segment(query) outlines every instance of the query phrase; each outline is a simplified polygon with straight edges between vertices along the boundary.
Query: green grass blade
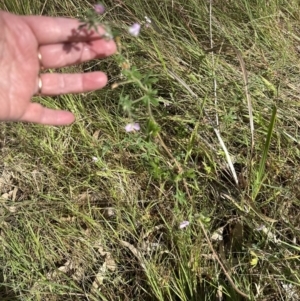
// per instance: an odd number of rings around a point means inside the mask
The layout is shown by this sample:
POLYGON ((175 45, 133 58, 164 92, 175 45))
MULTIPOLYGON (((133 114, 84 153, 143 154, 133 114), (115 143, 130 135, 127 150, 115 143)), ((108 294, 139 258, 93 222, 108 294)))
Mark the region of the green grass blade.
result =
POLYGON ((263 180, 265 176, 265 167, 268 154, 271 142, 272 135, 274 130, 275 123, 277 110, 276 106, 274 106, 272 112, 270 123, 268 129, 268 131, 265 144, 260 162, 258 171, 256 175, 256 180, 255 180, 253 193, 252 195, 254 201, 256 198, 262 184, 263 180))

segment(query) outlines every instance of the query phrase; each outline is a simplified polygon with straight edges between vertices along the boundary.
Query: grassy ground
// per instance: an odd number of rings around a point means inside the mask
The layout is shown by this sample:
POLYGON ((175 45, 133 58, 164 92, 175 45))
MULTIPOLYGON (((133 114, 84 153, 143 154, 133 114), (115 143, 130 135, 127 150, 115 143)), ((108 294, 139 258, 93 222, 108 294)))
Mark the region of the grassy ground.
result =
MULTIPOLYGON (((77 121, 69 127, 45 127, 28 124, 0 124, 1 155, 0 172, 0 262, 1 300, 201 300, 300 300, 300 187, 299 113, 300 109, 300 6, 297 0, 260 1, 256 0, 214 0, 211 13, 208 0, 150 0, 105 1, 109 13, 104 18, 116 20, 125 25, 144 20, 144 15, 152 18, 156 25, 143 32, 138 39, 122 39, 129 61, 144 73, 153 70, 159 80, 156 86, 161 104, 153 109, 154 115, 161 128, 159 136, 149 137, 145 134, 147 117, 143 108, 137 112, 142 129, 136 133, 125 133, 124 128, 127 120, 118 104, 119 95, 126 92, 135 97, 141 92, 130 85, 112 90, 109 86, 103 90, 82 95, 34 99, 48 106, 69 109, 77 115, 77 121), (179 230, 179 224, 186 219, 191 225, 179 230), (232 160, 232 169, 226 152, 232 160)), ((36 1, 3 0, 0 8, 13 12, 78 17, 90 6, 89 1, 62 0, 36 1)), ((112 58, 75 67, 80 70, 106 70, 111 84, 119 80, 120 69, 112 58)))

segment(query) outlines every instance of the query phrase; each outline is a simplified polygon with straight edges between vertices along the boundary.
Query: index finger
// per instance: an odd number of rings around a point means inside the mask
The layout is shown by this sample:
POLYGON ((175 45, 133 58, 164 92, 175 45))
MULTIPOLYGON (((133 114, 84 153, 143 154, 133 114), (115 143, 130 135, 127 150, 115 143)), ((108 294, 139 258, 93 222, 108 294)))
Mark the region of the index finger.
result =
POLYGON ((85 27, 80 29, 79 26, 83 23, 76 19, 57 17, 35 16, 23 16, 24 20, 31 29, 35 35, 39 44, 52 44, 68 42, 80 42, 89 41, 101 38, 106 32, 104 28, 98 25, 98 32, 93 29, 89 30, 85 27))

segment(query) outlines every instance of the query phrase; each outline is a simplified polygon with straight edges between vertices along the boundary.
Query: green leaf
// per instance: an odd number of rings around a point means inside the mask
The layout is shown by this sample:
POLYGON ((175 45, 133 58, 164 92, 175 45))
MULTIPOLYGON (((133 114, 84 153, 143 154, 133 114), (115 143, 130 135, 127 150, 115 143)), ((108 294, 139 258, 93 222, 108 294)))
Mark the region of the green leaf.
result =
POLYGON ((277 110, 276 106, 274 106, 272 112, 272 114, 269 126, 265 144, 261 160, 260 159, 259 169, 256 175, 256 178, 252 195, 253 201, 257 196, 263 181, 265 174, 265 166, 269 149, 273 132, 275 123, 277 110))
POLYGON ((159 125, 156 123, 154 119, 149 119, 147 126, 147 131, 149 136, 154 137, 159 133, 160 129, 159 125))
POLYGON ((124 95, 120 95, 120 99, 119 102, 122 107, 123 111, 127 112, 131 112, 132 102, 129 95, 123 96, 124 95))

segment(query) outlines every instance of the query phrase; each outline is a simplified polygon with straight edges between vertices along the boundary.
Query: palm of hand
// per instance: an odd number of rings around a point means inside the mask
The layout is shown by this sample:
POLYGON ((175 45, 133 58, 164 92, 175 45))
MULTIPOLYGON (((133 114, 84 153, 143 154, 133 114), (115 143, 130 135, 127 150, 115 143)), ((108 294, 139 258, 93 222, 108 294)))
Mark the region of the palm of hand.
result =
POLYGON ((21 120, 27 111, 31 109, 31 98, 37 91, 37 81, 39 69, 39 63, 37 54, 38 46, 36 39, 28 25, 20 18, 15 18, 14 15, 11 21, 6 18, 0 18, 0 76, 1 80, 0 85, 0 120, 21 120))

